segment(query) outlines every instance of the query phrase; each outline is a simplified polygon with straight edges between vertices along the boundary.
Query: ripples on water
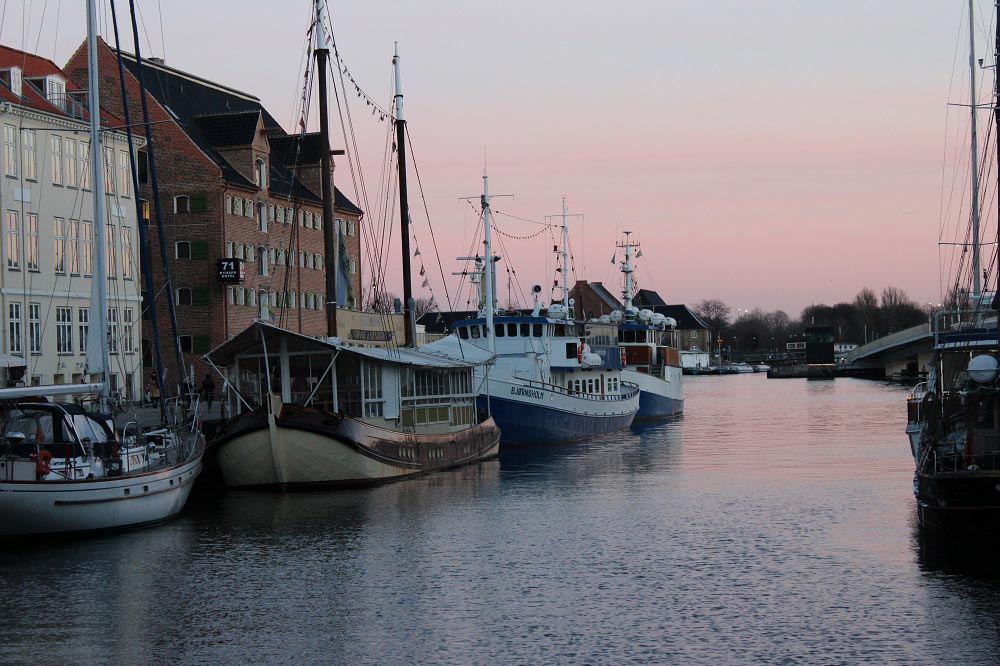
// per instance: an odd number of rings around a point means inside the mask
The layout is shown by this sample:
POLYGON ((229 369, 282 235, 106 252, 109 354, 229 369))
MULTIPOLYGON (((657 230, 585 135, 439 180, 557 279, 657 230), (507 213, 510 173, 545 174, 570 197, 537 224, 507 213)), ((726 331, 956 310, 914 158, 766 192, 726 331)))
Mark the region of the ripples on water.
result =
POLYGON ((1000 606, 992 549, 923 543, 915 527, 911 462, 903 429, 905 388, 859 380, 770 380, 757 376, 689 377, 685 418, 573 445, 512 450, 490 463, 364 491, 281 494, 234 492, 199 499, 181 518, 153 529, 72 541, 9 545, 0 555, 1 662, 222 663, 625 663, 836 663, 900 661, 910 663, 996 663, 1000 606))

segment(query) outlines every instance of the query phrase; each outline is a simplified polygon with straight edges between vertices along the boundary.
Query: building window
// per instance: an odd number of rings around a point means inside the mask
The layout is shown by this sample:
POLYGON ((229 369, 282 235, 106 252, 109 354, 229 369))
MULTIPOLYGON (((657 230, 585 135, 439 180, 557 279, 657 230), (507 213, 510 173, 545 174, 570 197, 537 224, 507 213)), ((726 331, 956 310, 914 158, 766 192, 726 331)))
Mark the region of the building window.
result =
POLYGON ((104 168, 103 172, 104 182, 104 190, 106 194, 114 194, 115 190, 115 180, 114 151, 112 147, 104 147, 103 152, 103 160, 104 168))
POLYGON ((355 234, 355 221, 353 220, 349 220, 347 224, 348 226, 348 230, 347 235, 352 236, 356 235, 355 234))
POLYGON ((193 349, 193 336, 179 336, 178 340, 179 342, 180 349, 182 353, 192 353, 193 349))
POLYGON ((124 353, 131 354, 135 352, 133 341, 133 324, 134 310, 131 308, 123 308, 123 339, 122 347, 124 353))
POLYGON ((107 326, 108 354, 117 354, 119 350, 119 337, 120 331, 117 308, 111 307, 107 309, 107 326))
POLYGON ((29 332, 30 352, 33 354, 41 354, 41 307, 40 303, 29 303, 29 332))
POLYGON ((148 229, 150 221, 150 206, 149 201, 140 199, 140 207, 141 223, 148 229))
POLYGON ((81 250, 80 254, 82 273, 85 276, 90 276, 93 272, 92 266, 93 262, 93 222, 81 221, 81 250))
POLYGON ((191 243, 188 241, 177 241, 175 244, 175 259, 191 259, 191 243))
POLYGON ((71 354, 73 351, 73 316, 71 307, 56 307, 56 314, 57 354, 71 354))
POLYGON ((7 257, 7 265, 9 269, 16 270, 20 270, 20 231, 17 211, 6 211, 7 241, 6 247, 7 257))
POLYGON ((351 275, 353 275, 357 273, 357 267, 356 260, 350 258, 349 263, 349 271, 351 275))
POLYGON ((118 190, 121 197, 129 197, 131 192, 130 181, 129 156, 128 151, 118 151, 118 190))
POLYGON ((258 206, 258 231, 265 233, 268 231, 267 216, 267 207, 265 203, 259 201, 258 206))
POLYGON ((78 184, 76 171, 77 161, 77 147, 75 139, 63 138, 63 151, 64 177, 66 186, 75 188, 78 184))
POLYGON ((65 246, 66 242, 65 231, 65 220, 61 218, 54 218, 53 232, 54 242, 54 271, 58 274, 64 274, 66 271, 65 258, 65 246))
POLYGON ((31 129, 22 129, 23 166, 24 178, 30 180, 37 180, 36 146, 36 137, 35 130, 31 129))
POLYGON ((106 236, 105 240, 106 246, 106 257, 107 277, 112 278, 116 277, 117 273, 117 264, 115 252, 115 225, 112 223, 107 223, 106 228, 106 236))
POLYGON ((52 182, 55 185, 63 185, 63 171, 62 167, 63 161, 63 148, 62 137, 56 135, 51 136, 52 152, 51 168, 52 182))
POLYGON ((262 276, 267 276, 269 268, 268 263, 268 252, 266 247, 260 246, 257 253, 258 273, 262 276))
POLYGON ((276 207, 274 204, 270 204, 269 207, 269 213, 268 217, 271 222, 274 222, 276 218, 276 207))
POLYGON ((87 340, 89 332, 89 308, 80 308, 78 312, 79 336, 79 348, 81 353, 85 353, 87 348, 87 340))
MULTIPOLYGON (((71 275, 80 275, 80 239, 79 235, 80 229, 80 224, 78 220, 69 220, 67 251, 69 267, 69 271, 71 275)), ((28 239, 29 243, 29 264, 30 262, 31 242, 30 227, 28 239)), ((36 233, 35 244, 37 250, 37 235, 36 233)))
POLYGON ((242 214, 244 216, 252 218, 254 214, 254 205, 253 200, 249 199, 244 199, 243 202, 242 214))
POLYGON ((255 183, 259 188, 264 189, 268 188, 266 164, 263 159, 257 159, 255 162, 255 169, 254 173, 255 183))
POLYGON ((120 227, 121 240, 122 264, 122 274, 124 279, 133 279, 133 258, 131 242, 131 230, 125 226, 120 227))
POLYGON ((192 288, 176 288, 175 303, 177 305, 192 305, 192 288))
POLYGON ((89 165, 90 149, 89 141, 80 141, 78 145, 78 152, 80 179, 80 187, 85 190, 90 190, 90 174, 91 170, 89 165))
POLYGON ((149 181, 149 163, 148 152, 144 150, 140 150, 136 152, 137 162, 138 179, 141 184, 147 184, 149 181))
POLYGON ((179 195, 174 197, 173 202, 173 213, 190 213, 190 197, 185 195, 179 195))
POLYGON ((17 177, 17 130, 15 126, 11 125, 4 125, 4 175, 13 177, 17 177))
POLYGON ((9 340, 9 351, 13 354, 21 354, 23 350, 22 345, 21 312, 21 303, 15 302, 10 302, 8 310, 9 340))
POLYGON ((48 101, 65 112, 66 106, 65 84, 62 80, 50 75, 46 77, 47 87, 46 93, 48 101))
POLYGON ((26 269, 33 271, 39 271, 39 239, 38 218, 37 214, 28 213, 25 217, 26 227, 26 269))

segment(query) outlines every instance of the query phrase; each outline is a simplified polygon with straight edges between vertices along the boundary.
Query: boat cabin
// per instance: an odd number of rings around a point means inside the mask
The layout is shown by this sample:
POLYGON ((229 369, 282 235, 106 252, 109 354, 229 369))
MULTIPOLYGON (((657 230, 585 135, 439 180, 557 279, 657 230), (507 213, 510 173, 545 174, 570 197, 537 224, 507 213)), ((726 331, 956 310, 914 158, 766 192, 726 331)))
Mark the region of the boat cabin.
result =
POLYGON ((474 403, 478 392, 473 379, 473 368, 493 360, 494 356, 469 344, 462 349, 446 339, 418 348, 378 348, 347 345, 336 339, 311 338, 260 321, 206 355, 205 359, 223 375, 231 391, 230 406, 233 415, 255 411, 267 405, 270 395, 284 406, 310 408, 393 430, 411 430, 424 433, 448 432, 469 427, 481 422, 474 403))

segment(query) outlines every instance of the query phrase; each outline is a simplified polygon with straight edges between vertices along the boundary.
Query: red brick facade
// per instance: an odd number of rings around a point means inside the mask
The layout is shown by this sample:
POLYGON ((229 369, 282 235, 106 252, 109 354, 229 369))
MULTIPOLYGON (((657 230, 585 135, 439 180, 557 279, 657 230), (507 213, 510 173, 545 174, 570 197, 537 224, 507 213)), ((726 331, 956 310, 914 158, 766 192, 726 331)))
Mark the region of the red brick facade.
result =
MULTIPOLYGON (((175 378, 167 297, 173 297, 186 367, 202 375, 201 355, 246 327, 261 314, 261 295, 266 294, 273 322, 309 335, 325 335, 324 296, 326 267, 330 262, 323 251, 322 208, 318 194, 300 185, 295 196, 273 193, 266 165, 262 187, 255 170, 256 160, 271 161, 268 132, 259 118, 251 143, 216 148, 227 164, 221 165, 194 141, 166 107, 149 94, 148 100, 167 261, 175 293, 164 294, 161 252, 155 223, 147 226, 152 273, 157 295, 155 303, 167 377, 175 378), (232 287, 219 283, 218 260, 231 255, 244 259, 245 279, 232 287), (266 212, 266 225, 261 224, 260 211, 266 212), (267 255, 266 275, 260 256, 267 255)), ((124 116, 116 58, 112 49, 102 42, 99 46, 101 104, 113 114, 124 116)), ((344 237, 348 255, 355 269, 350 277, 353 294, 360 303, 360 213, 335 208, 334 216, 354 233, 344 237)), ((141 121, 138 79, 126 68, 126 86, 133 125, 141 121)), ((66 64, 67 73, 82 84, 88 81, 85 49, 82 45, 66 64)), ((140 185, 140 196, 152 205, 152 191, 149 178, 140 185)), ((148 319, 144 318, 143 342, 151 338, 148 319)), ((224 92, 256 99, 219 86, 224 92)), ((198 84, 216 85, 193 78, 198 84)), ((155 222, 155 210, 148 215, 155 222)))

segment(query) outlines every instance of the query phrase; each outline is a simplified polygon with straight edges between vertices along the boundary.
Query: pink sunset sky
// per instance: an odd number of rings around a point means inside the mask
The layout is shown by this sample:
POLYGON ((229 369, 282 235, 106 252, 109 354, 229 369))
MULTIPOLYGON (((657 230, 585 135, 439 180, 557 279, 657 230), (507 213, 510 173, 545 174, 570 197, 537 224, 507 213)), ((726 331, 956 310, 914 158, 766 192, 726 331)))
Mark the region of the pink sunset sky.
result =
MULTIPOLYGON (((476 218, 459 198, 479 194, 485 154, 492 191, 517 196, 494 201, 495 209, 535 221, 558 212, 565 194, 571 213, 585 213, 585 223, 570 220, 576 275, 620 289, 620 274, 610 263, 619 230, 634 230, 644 249, 638 281, 673 303, 720 297, 733 308, 784 309, 794 317, 809 303, 849 301, 861 287, 899 286, 920 303, 941 302, 938 242, 943 210, 951 228, 961 219, 968 110, 948 103, 968 104, 966 4, 963 0, 869 2, 665 0, 618 3, 533 1, 481 2, 433 0, 417 2, 330 2, 336 38, 344 61, 365 91, 389 107, 393 42, 399 42, 408 122, 447 279, 455 296, 456 257, 469 251, 476 218)), ((298 96, 310 0, 139 1, 145 31, 144 55, 161 56, 171 66, 256 95, 278 120, 291 130, 298 96)), ((9 8, 0 30, 0 42, 50 57, 61 66, 84 38, 84 2, 35 2, 9 8)), ((555 273, 550 242, 545 235, 528 241, 508 241, 505 257, 526 293, 531 284, 551 285, 555 273)), ((370 193, 377 191, 386 128, 360 106, 353 111, 370 193)), ((439 304, 447 307, 419 195, 411 175, 411 203, 421 255, 439 304)), ((992 63, 993 2, 978 2, 977 55, 992 63)), ((498 215, 497 229, 512 235, 532 235, 539 226, 498 215)), ((338 186, 357 202, 344 162, 338 162, 338 186)), ((983 101, 992 94, 993 71, 979 76, 983 101)), ((987 112, 982 113, 981 141, 986 141, 987 112)), ((500 300, 506 305, 505 276, 501 274, 500 300)), ((399 292, 397 267, 389 289, 399 292)), ((416 277, 415 295, 428 295, 416 277)), ((984 235, 995 235, 994 214, 984 235)))

